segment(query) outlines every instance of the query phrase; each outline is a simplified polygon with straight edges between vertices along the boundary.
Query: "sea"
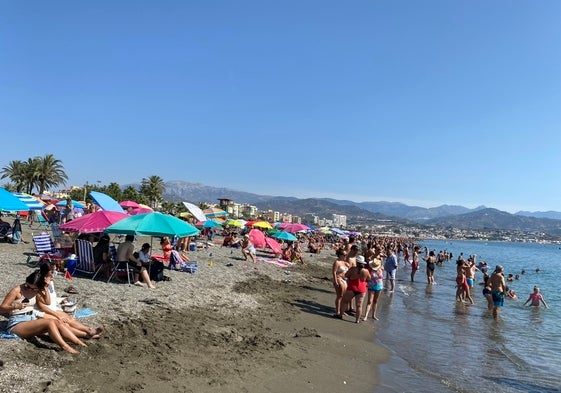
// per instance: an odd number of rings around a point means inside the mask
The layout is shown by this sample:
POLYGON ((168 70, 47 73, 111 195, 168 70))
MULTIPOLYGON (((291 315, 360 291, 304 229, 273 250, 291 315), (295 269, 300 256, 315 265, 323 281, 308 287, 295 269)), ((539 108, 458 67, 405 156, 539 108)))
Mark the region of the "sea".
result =
POLYGON ((428 285, 423 261, 413 283, 409 282, 411 269, 400 264, 394 294, 382 293, 378 308, 378 322, 367 321, 377 325, 375 342, 390 350, 390 361, 379 366, 380 384, 373 393, 416 392, 520 392, 561 393, 561 254, 561 246, 550 244, 433 240, 420 242, 421 246, 435 251, 446 250, 453 254, 453 259, 436 268, 435 275, 436 285, 428 285), (472 295, 475 305, 458 303, 455 298, 456 257, 461 253, 466 257, 476 253, 476 261, 486 261, 490 267, 489 275, 497 264, 503 265, 505 274, 519 275, 519 279, 506 284, 520 296, 518 300, 506 299, 497 320, 492 317, 482 293, 483 274, 478 271, 472 295), (523 306, 536 284, 550 308, 523 306))

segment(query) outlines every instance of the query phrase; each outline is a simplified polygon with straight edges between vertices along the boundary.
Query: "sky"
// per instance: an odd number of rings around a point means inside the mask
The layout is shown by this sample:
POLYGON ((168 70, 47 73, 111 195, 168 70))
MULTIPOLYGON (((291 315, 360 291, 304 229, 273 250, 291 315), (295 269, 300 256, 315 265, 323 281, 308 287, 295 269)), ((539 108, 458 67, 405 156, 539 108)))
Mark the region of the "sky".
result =
POLYGON ((555 0, 529 1, 377 0, 344 2, 327 0, 245 1, 49 1, 1 2, 0 7, 0 169, 13 161, 52 154, 61 161, 69 178, 67 185, 135 183, 155 174, 166 181, 180 180, 265 195, 399 202, 419 206, 460 205, 472 208, 482 205, 510 212, 561 210, 561 22, 561 2, 555 0))

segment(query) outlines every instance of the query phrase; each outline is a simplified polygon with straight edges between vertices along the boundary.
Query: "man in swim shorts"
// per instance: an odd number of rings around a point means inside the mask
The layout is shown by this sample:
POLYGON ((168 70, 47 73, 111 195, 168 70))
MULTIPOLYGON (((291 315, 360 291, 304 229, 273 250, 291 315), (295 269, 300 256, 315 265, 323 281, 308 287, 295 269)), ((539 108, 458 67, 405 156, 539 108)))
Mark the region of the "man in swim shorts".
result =
POLYGON ((499 307, 502 307, 504 303, 504 299, 506 291, 506 286, 503 272, 503 268, 501 265, 497 265, 494 272, 493 272, 488 281, 491 291, 492 298, 493 302, 493 317, 496 319, 499 315, 499 307))

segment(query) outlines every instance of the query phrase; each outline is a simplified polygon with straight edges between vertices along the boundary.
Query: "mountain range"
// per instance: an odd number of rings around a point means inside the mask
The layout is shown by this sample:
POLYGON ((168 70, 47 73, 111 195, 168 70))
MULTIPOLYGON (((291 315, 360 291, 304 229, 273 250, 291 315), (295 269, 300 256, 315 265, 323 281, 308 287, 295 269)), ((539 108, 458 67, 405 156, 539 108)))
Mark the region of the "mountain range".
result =
POLYGON ((349 223, 355 223, 379 221, 393 221, 404 224, 412 222, 429 226, 452 227, 463 229, 500 229, 530 232, 543 232, 553 234, 561 234, 561 212, 550 211, 546 212, 535 212, 521 211, 513 214, 484 206, 479 206, 472 209, 455 205, 445 205, 429 208, 407 205, 402 203, 382 201, 374 202, 356 202, 348 200, 340 200, 328 198, 312 198, 300 199, 295 197, 262 195, 241 191, 204 185, 200 183, 192 183, 185 181, 176 180, 165 182, 165 189, 164 198, 171 201, 188 201, 194 203, 215 203, 221 198, 226 198, 239 203, 246 203, 254 205, 263 210, 273 210, 301 216, 308 214, 313 214, 321 218, 331 218, 333 214, 346 214, 349 223))

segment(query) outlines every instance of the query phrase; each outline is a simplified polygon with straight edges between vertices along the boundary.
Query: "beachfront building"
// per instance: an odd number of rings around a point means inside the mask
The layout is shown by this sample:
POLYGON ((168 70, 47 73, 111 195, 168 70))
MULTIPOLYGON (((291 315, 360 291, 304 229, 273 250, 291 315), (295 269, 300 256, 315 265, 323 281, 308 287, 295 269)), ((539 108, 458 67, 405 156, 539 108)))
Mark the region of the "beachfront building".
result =
POLYGON ((343 228, 347 227, 347 216, 345 215, 333 214, 333 225, 338 228, 343 228))
POLYGON ((269 210, 262 212, 261 215, 264 220, 273 223, 271 222, 276 222, 280 221, 280 212, 271 210, 269 210))
POLYGON ((288 213, 283 213, 281 217, 280 221, 284 223, 291 223, 292 221, 292 215, 288 213))
POLYGON ((297 216, 294 216, 293 214, 291 222, 294 223, 298 224, 302 224, 302 220, 301 217, 297 216))
POLYGON ((242 204, 241 207, 241 212, 243 217, 253 219, 253 218, 257 218, 259 212, 257 207, 252 205, 246 204, 242 204))

